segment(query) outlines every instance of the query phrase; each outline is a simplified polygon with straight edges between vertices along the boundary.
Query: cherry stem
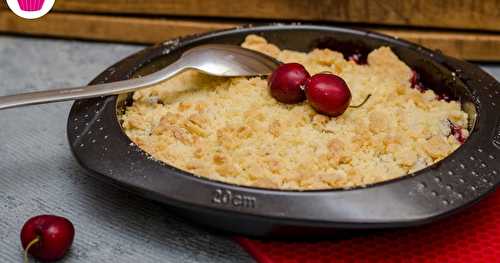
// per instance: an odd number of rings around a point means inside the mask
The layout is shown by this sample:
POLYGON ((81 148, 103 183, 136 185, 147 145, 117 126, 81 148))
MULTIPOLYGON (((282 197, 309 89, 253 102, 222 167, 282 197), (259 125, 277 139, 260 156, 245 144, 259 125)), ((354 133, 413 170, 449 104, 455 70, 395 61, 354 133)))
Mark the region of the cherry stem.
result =
POLYGON ((24 263, 28 263, 28 252, 30 248, 41 240, 40 236, 37 235, 36 238, 31 241, 26 247, 24 251, 24 263))
POLYGON ((371 94, 368 94, 366 98, 365 97, 364 101, 357 105, 351 105, 348 107, 353 108, 358 108, 364 105, 371 96, 371 94))

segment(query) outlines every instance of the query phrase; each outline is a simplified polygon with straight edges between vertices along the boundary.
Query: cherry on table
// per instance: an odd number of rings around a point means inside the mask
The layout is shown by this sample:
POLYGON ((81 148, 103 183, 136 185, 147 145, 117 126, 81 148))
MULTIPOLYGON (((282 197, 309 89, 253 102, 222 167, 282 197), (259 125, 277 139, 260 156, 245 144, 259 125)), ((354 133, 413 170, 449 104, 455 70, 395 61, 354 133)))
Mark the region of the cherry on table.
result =
POLYGON ((280 102, 289 104, 301 102, 305 100, 304 87, 306 83, 310 76, 306 69, 301 64, 295 63, 287 63, 279 66, 271 75, 268 80, 268 86, 273 97, 280 102))
POLYGON ((311 77, 307 83, 306 88, 306 95, 309 102, 314 109, 320 113, 333 117, 341 115, 349 106, 351 99, 351 93, 345 81, 337 75, 324 73, 320 73, 311 77))
POLYGON ((22 245, 25 250, 25 261, 27 261, 27 253, 31 254, 35 258, 46 262, 55 261, 62 258, 70 247, 74 238, 74 228, 72 223, 67 219, 63 217, 52 215, 40 215, 31 218, 23 225, 20 236, 22 245))

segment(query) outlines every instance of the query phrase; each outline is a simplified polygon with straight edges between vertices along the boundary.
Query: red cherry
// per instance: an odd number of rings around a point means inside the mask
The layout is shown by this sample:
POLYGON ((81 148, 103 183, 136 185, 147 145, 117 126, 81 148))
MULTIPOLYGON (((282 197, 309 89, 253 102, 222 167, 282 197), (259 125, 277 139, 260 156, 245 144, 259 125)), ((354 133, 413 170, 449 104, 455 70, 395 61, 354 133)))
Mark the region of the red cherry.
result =
POLYGON ((287 63, 279 66, 271 75, 268 80, 268 86, 270 89, 271 95, 277 100, 283 103, 287 103, 289 104, 302 102, 305 98, 304 90, 303 89, 306 83, 310 76, 306 69, 300 64, 296 63, 287 63))
POLYGON ((340 115, 345 112, 351 100, 351 93, 345 81, 341 78, 333 74, 320 73, 315 75, 310 78, 306 86, 306 95, 309 102, 315 110, 323 114, 333 117, 340 115))
POLYGON ((22 245, 25 250, 25 252, 42 261, 54 261, 63 257, 72 244, 74 236, 74 228, 71 222, 65 218, 53 215, 40 215, 30 218, 24 225, 20 234, 22 245))

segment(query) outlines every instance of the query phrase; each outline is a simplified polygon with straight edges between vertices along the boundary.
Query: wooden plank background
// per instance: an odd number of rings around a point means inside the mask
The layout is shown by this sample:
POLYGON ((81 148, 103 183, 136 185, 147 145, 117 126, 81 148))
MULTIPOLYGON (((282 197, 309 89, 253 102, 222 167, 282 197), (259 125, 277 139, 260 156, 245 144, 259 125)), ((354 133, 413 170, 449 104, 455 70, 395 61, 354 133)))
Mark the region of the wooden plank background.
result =
POLYGON ((53 36, 60 37, 108 41, 151 44, 159 42, 183 35, 191 34, 234 27, 236 23, 220 23, 207 21, 164 19, 151 19, 128 17, 85 15, 79 14, 51 13, 38 20, 28 20, 20 18, 6 10, 0 10, 0 31, 15 33, 29 34, 43 36, 53 36))
POLYGON ((7 9, 4 1, 0 1, 0 32, 82 39, 149 44, 184 35, 228 28, 247 23, 278 19, 311 21, 325 23, 339 22, 360 23, 354 25, 409 40, 430 48, 442 50, 446 54, 465 59, 487 61, 500 61, 500 0, 485 0, 481 1, 463 0, 443 0, 439 1, 423 0, 373 0, 325 0, 309 1, 287 0, 247 0, 243 1, 223 0, 57 0, 54 11, 40 19, 34 20, 26 20, 19 18, 7 9))
MULTIPOLYGON (((171 18, 167 19, 157 18, 126 17, 82 14, 51 13, 36 21, 21 19, 7 10, 0 10, 0 31, 27 34, 108 41, 152 44, 176 37, 190 34, 235 27, 240 23, 232 22, 217 22, 202 20, 186 20, 171 18)), ((367 27, 369 29, 416 42, 428 47, 441 50, 448 55, 471 60, 500 61, 500 34, 486 33, 464 32, 429 31, 367 27)))
POLYGON ((55 9, 60 11, 101 13, 138 14, 188 16, 245 18, 274 20, 281 19, 289 20, 343 22, 431 27, 442 28, 470 29, 500 31, 500 0, 309 0, 170 0, 56 0, 55 9))

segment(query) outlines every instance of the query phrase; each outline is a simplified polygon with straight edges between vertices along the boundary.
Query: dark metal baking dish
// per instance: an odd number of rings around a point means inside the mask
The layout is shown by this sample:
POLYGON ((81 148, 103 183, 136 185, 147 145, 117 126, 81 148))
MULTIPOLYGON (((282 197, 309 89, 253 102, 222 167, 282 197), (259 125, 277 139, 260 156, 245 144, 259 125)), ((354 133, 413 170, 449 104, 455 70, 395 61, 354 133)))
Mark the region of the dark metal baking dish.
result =
POLYGON ((363 229, 403 227, 424 224, 448 215, 477 201, 496 188, 500 178, 500 83, 476 66, 392 37, 365 31, 328 26, 288 24, 238 28, 178 39, 153 46, 124 59, 100 74, 92 83, 122 80, 152 72, 175 60, 187 49, 200 44, 213 43, 240 44, 248 34, 260 34, 281 48, 304 51, 319 47, 341 51, 346 56, 356 53, 366 54, 375 48, 389 45, 397 55, 420 74, 425 85, 437 88, 436 92, 448 94, 461 101, 464 110, 469 113, 471 120, 469 127, 471 134, 467 141, 456 151, 440 162, 408 176, 366 187, 347 190, 287 191, 261 189, 227 184, 197 177, 168 165, 154 160, 132 143, 122 130, 117 116, 130 99, 129 94, 76 101, 68 119, 67 134, 72 151, 79 163, 97 177, 144 196, 172 206, 181 214, 201 224, 233 232, 259 236, 270 235, 292 235, 324 233, 323 229, 363 229))

